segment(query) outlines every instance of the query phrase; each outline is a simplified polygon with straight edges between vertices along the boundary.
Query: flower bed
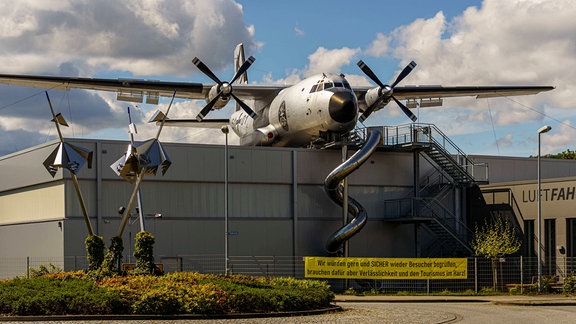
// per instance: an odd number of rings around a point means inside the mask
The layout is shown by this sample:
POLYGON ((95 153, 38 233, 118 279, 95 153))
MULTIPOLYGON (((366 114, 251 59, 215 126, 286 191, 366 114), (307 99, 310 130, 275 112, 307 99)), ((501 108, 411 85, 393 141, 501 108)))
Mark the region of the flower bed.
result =
POLYGON ((239 275, 230 276, 182 272, 166 274, 162 276, 136 275, 112 277, 101 280, 93 280, 82 272, 68 272, 64 273, 50 274, 28 279, 20 278, 10 280, 0 281, 0 314, 7 315, 114 314, 217 314, 247 312, 271 312, 308 310, 329 307, 334 295, 326 283, 315 280, 298 280, 290 278, 267 278, 239 275))

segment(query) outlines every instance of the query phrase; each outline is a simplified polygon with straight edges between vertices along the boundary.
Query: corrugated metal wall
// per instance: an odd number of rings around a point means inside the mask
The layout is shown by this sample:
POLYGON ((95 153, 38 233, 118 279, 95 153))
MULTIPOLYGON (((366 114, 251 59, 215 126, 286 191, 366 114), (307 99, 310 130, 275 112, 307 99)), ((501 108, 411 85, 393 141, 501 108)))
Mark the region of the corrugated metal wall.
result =
MULTIPOLYGON (((327 197, 323 190, 323 180, 342 160, 340 150, 317 150, 247 147, 231 146, 229 150, 229 229, 236 234, 229 237, 231 255, 275 255, 279 256, 324 255, 326 239, 342 225, 342 210, 327 197)), ((173 164, 165 176, 146 177, 141 188, 145 214, 162 214, 162 218, 146 217, 147 229, 157 237, 155 252, 159 258, 177 258, 183 255, 224 254, 224 146, 164 144, 173 164)), ((413 158, 411 153, 377 152, 357 171, 350 178, 350 195, 364 205, 369 214, 369 220, 362 232, 350 241, 350 254, 357 256, 414 256, 414 225, 392 225, 382 221, 384 200, 402 198, 410 194, 413 186, 413 158)), ((82 192, 95 230, 109 242, 110 237, 116 234, 120 220, 117 208, 127 205, 133 185, 119 179, 109 166, 125 152, 126 142, 106 141, 73 140, 76 145, 95 150, 93 169, 84 168, 78 175, 82 192)), ((64 237, 65 256, 85 255, 84 241, 86 232, 80 207, 67 170, 64 174, 66 186, 64 237)), ((28 153, 20 162, 24 168, 45 182, 47 173, 41 163, 54 145, 48 144, 28 153)), ((137 219, 132 217, 127 226, 124 235, 127 259, 135 236, 139 229, 137 219)), ((13 164, 13 159, 0 160, 0 166, 13 164)), ((423 165, 422 175, 431 167, 423 165)), ((23 182, 34 183, 33 177, 23 182)), ((0 232, 7 227, 0 225, 0 232)))

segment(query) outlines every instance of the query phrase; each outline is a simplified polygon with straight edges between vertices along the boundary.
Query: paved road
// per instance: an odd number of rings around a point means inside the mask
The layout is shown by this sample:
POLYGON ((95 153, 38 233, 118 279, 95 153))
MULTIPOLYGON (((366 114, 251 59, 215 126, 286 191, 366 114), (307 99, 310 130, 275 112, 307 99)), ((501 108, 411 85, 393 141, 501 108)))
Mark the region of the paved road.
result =
MULTIPOLYGON (((319 315, 295 317, 210 320, 163 320, 133 321, 129 320, 119 321, 98 320, 94 321, 69 321, 63 322, 47 321, 35 323, 55 323, 78 324, 111 323, 125 324, 146 323, 172 323, 176 324, 197 323, 258 323, 262 324, 291 323, 351 323, 355 324, 366 323, 475 323, 548 323, 559 324, 576 322, 576 300, 570 299, 539 300, 534 298, 508 299, 497 299, 474 300, 453 298, 419 299, 404 299, 396 297, 377 300, 369 300, 359 299, 348 301, 341 299, 335 303, 345 310, 337 313, 319 315)), ((31 322, 12 322, 11 323, 23 324, 31 322)))

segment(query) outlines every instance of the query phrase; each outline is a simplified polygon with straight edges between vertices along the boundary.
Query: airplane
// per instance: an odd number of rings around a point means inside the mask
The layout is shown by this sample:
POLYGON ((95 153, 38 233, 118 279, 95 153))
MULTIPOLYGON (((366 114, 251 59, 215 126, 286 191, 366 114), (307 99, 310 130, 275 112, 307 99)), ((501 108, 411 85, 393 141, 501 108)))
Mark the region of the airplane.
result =
MULTIPOLYGON (((191 61, 203 73, 216 83, 211 84, 133 79, 112 79, 0 74, 0 84, 6 84, 64 90, 75 88, 116 92, 118 100, 134 102, 158 103, 159 97, 171 97, 176 92, 176 98, 203 99, 207 104, 194 119, 165 119, 165 126, 185 126, 219 128, 228 124, 240 139, 240 145, 262 145, 299 147, 329 141, 333 134, 345 134, 351 131, 373 113, 385 107, 390 101, 394 101, 413 122, 417 117, 409 110, 418 106, 422 107, 441 106, 444 98, 470 96, 482 98, 535 94, 555 89, 551 86, 397 86, 416 66, 416 62, 410 62, 390 85, 385 85, 363 61, 358 61, 358 66, 377 86, 352 87, 344 75, 328 73, 313 75, 293 85, 265 85, 248 83, 247 71, 254 62, 254 57, 245 58, 243 44, 238 44, 234 52, 235 75, 228 81, 222 81, 197 57, 191 61), (204 119, 209 112, 226 106, 232 100, 236 100, 236 109, 228 119, 204 119)), ((160 122, 161 112, 153 121, 160 122)))

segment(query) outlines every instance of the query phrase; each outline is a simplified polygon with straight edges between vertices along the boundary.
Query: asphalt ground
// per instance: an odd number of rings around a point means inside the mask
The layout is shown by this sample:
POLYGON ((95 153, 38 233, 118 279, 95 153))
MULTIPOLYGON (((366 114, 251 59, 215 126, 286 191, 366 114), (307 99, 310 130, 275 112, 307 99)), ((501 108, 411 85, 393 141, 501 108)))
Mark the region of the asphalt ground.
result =
POLYGON ((485 323, 490 321, 512 323, 552 323, 556 324, 569 323, 576 323, 576 296, 548 295, 536 295, 532 296, 518 295, 478 296, 357 296, 339 295, 335 298, 334 307, 330 311, 300 312, 267 315, 257 314, 241 314, 211 318, 184 315, 180 316, 136 316, 132 315, 112 316, 44 316, 0 317, 0 322, 21 323, 66 323, 83 324, 106 323, 133 324, 138 323, 259 323, 263 324, 282 323, 456 323, 485 323))
POLYGON ((337 295, 335 299, 336 304, 344 302, 361 302, 365 303, 372 302, 401 303, 426 303, 451 302, 468 303, 481 302, 499 305, 532 306, 576 306, 576 296, 566 296, 558 294, 553 294, 549 295, 507 295, 485 296, 398 296, 394 295, 388 296, 364 296, 342 295, 337 295))

